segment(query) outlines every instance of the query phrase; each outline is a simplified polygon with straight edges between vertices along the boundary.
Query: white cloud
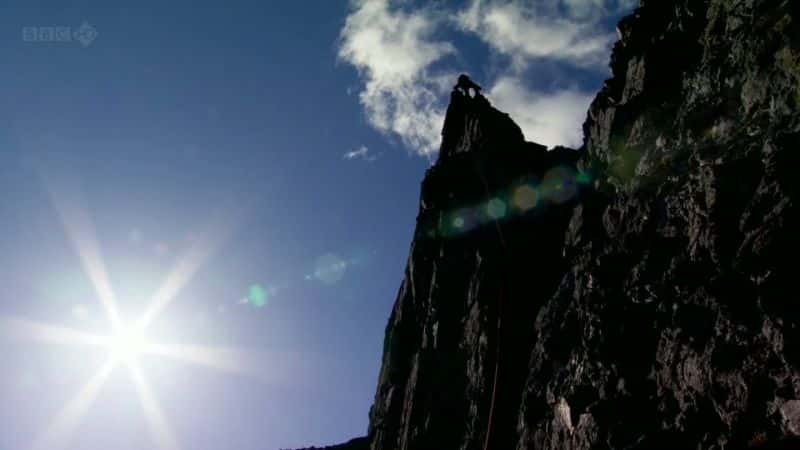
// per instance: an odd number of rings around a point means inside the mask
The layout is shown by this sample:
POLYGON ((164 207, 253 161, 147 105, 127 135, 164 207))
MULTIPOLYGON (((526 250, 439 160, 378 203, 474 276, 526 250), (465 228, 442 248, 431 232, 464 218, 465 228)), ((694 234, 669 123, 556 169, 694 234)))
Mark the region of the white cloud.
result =
MULTIPOLYGON (((639 0, 474 0, 458 11, 444 2, 436 3, 438 10, 405 0, 355 0, 340 35, 338 58, 357 68, 362 79, 359 97, 369 124, 381 132, 400 139, 404 145, 417 154, 430 157, 438 151, 448 93, 458 74, 457 67, 447 63, 449 57, 457 54, 456 45, 440 36, 436 30, 460 31, 479 38, 494 52, 511 58, 510 67, 493 67, 492 72, 504 75, 484 83, 489 100, 498 108, 509 113, 520 126, 528 139, 548 145, 580 145, 582 139, 581 128, 593 93, 572 89, 532 91, 523 80, 536 69, 539 62, 555 61, 585 70, 606 70, 614 33, 603 23, 609 16, 634 7, 639 0)), ((360 148, 345 154, 345 160, 361 157, 360 148)))
POLYGON ((408 12, 392 7, 390 0, 361 0, 356 2, 342 29, 339 58, 355 66, 365 79, 365 85, 360 94, 360 101, 365 109, 368 121, 378 130, 396 134, 410 148, 422 155, 430 155, 438 150, 443 114, 441 84, 435 75, 429 73, 430 66, 444 57, 456 51, 451 43, 433 39, 433 33, 439 20, 431 11, 423 9, 408 12))
POLYGON ((365 146, 363 145, 358 148, 347 152, 342 157, 347 160, 360 159, 370 162, 377 160, 377 155, 375 155, 365 146))
POLYGON ((591 17, 592 14, 604 8, 604 0, 563 0, 566 11, 572 18, 585 19, 591 17))
MULTIPOLYGON (((464 30, 474 33, 495 50, 511 57, 517 70, 523 68, 530 63, 531 59, 544 58, 567 61, 579 66, 604 66, 608 59, 608 50, 614 38, 613 32, 599 32, 594 23, 574 20, 557 14, 558 8, 550 2, 529 3, 517 2, 486 2, 482 0, 473 0, 472 4, 458 15, 458 23, 464 30)), ((602 0, 564 0, 563 8, 568 11, 576 11, 577 7, 582 12, 593 11, 592 7, 598 2, 602 5, 602 0)))
POLYGON ((640 5, 640 0, 616 0, 617 9, 616 7, 617 12, 627 12, 631 11, 640 5))
POLYGON ((511 77, 502 77, 497 80, 488 93, 497 108, 508 113, 521 128, 526 139, 549 146, 562 145, 577 147, 582 144, 582 126, 590 103, 594 94, 573 89, 561 90, 546 93, 529 90, 519 78, 511 77))
POLYGON ((594 19, 602 19, 606 17, 610 14, 617 14, 633 10, 639 4, 639 0, 561 0, 565 11, 569 15, 573 18, 585 21, 590 21, 594 19))

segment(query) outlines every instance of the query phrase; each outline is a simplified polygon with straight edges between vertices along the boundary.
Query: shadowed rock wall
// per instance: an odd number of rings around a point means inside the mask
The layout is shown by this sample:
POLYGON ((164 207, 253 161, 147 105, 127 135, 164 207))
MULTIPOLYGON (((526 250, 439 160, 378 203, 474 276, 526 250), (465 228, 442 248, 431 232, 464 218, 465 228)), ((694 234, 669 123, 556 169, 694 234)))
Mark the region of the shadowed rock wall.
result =
POLYGON ((642 0, 640 9, 622 21, 611 61, 613 74, 591 105, 584 128, 585 142, 581 150, 552 149, 526 142, 515 123, 482 97, 471 98, 454 91, 447 113, 439 161, 429 169, 422 184, 419 216, 404 279, 386 329, 383 360, 367 438, 371 450, 486 449, 594 450, 800 448, 794 437, 800 435, 800 299, 794 280, 798 258, 797 184, 800 161, 800 2, 793 0, 642 0))

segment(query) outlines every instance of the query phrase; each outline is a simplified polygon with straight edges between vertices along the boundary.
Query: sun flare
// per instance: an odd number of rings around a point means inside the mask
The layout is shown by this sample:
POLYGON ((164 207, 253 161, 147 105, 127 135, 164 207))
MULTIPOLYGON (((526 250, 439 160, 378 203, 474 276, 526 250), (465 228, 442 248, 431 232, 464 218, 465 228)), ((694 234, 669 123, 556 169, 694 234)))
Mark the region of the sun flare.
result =
POLYGON ((195 345, 182 345, 157 341, 147 330, 168 306, 175 300, 179 293, 232 230, 234 224, 227 219, 210 225, 207 230, 191 243, 185 254, 181 255, 160 286, 152 295, 139 318, 126 323, 121 317, 116 296, 106 269, 92 222, 80 193, 67 184, 54 183, 46 186, 67 235, 78 256, 113 332, 109 335, 98 335, 82 330, 20 318, 0 316, 0 337, 5 335, 57 344, 76 344, 102 350, 107 353, 108 359, 66 405, 60 409, 49 424, 34 439, 31 450, 62 450, 70 447, 71 441, 96 398, 100 395, 104 385, 117 368, 124 368, 130 377, 141 406, 155 448, 159 450, 181 450, 181 446, 140 362, 146 356, 162 357, 261 379, 261 370, 249 363, 253 358, 235 350, 195 345))
POLYGON ((124 327, 115 334, 108 338, 108 346, 113 361, 118 364, 130 364, 136 362, 138 356, 147 351, 151 344, 148 340, 143 329, 139 327, 124 327))

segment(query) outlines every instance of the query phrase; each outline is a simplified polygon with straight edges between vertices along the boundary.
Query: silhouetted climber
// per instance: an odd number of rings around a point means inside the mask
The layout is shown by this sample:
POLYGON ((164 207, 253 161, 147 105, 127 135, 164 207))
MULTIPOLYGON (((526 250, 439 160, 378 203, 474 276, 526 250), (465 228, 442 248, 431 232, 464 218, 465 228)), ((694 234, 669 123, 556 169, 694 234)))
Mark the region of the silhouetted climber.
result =
POLYGON ((455 89, 460 89, 465 95, 470 96, 470 91, 469 93, 470 88, 474 90, 475 96, 479 95, 482 88, 477 84, 470 79, 466 74, 462 74, 458 77, 458 81, 454 88, 455 89))

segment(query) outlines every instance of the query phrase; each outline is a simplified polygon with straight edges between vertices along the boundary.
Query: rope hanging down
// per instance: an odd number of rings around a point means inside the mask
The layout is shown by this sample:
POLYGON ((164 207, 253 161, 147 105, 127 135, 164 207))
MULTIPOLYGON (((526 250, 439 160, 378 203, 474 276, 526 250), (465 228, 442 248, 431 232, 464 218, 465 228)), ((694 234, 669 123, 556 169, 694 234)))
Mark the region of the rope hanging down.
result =
MULTIPOLYGON (((497 341, 496 346, 495 361, 492 392, 490 402, 489 417, 488 415, 486 434, 483 450, 489 450, 493 427, 493 423, 499 378, 500 367, 499 367, 501 348, 501 337, 503 309, 503 302, 504 286, 501 284, 498 297, 496 336, 497 341)), ((493 217, 493 221, 496 228, 503 252, 502 252, 504 262, 507 257, 507 245, 499 222, 497 217, 493 217)), ((479 165, 475 163, 475 169, 483 185, 485 192, 487 201, 491 201, 491 195, 487 180, 479 165)))

